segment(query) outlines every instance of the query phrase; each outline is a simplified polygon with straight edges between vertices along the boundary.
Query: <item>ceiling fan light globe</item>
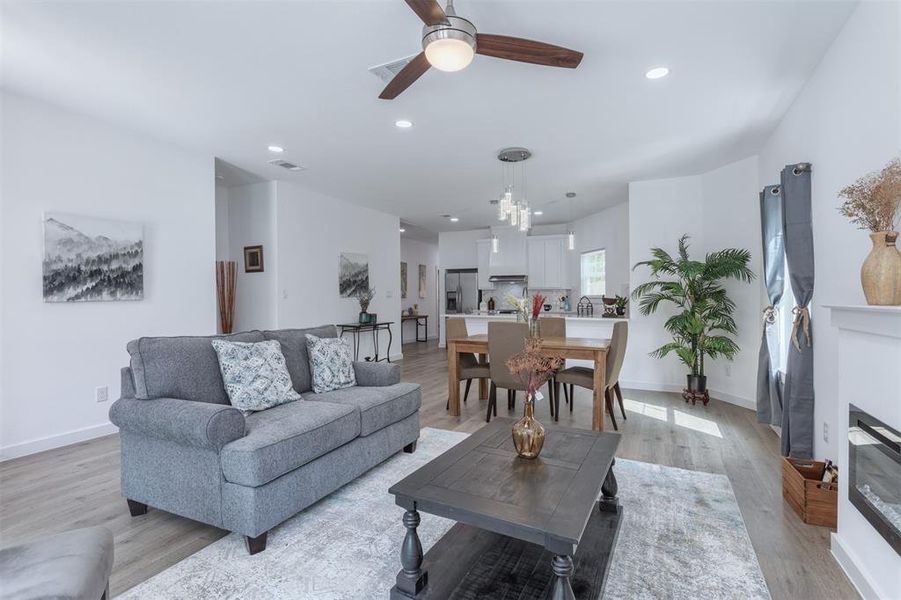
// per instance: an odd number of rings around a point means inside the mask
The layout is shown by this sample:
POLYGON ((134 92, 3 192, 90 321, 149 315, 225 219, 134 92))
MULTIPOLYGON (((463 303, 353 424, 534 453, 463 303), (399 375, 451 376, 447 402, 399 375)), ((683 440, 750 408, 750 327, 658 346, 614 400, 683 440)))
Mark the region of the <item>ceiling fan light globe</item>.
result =
POLYGON ((464 40, 452 38, 445 38, 432 41, 426 46, 425 51, 426 58, 431 66, 441 71, 450 72, 459 71, 466 68, 473 60, 475 53, 474 48, 464 40))

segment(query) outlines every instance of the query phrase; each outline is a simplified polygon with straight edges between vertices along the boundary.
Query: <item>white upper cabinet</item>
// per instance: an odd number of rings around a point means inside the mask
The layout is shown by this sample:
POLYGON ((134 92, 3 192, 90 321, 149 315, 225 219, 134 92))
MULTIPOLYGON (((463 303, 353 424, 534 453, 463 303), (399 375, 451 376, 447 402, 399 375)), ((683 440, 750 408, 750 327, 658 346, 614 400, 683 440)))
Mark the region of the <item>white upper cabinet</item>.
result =
POLYGON ((492 227, 492 233, 498 237, 499 248, 497 253, 489 252, 489 275, 505 276, 512 275, 522 275, 527 273, 526 234, 513 227, 492 227))
POLYGON ((490 271, 491 239, 477 240, 478 256, 478 286, 480 290, 494 290, 494 284, 489 281, 490 271))
POLYGON ((528 238, 528 285, 530 289, 568 289, 567 264, 568 253, 566 247, 566 236, 536 236, 528 238))

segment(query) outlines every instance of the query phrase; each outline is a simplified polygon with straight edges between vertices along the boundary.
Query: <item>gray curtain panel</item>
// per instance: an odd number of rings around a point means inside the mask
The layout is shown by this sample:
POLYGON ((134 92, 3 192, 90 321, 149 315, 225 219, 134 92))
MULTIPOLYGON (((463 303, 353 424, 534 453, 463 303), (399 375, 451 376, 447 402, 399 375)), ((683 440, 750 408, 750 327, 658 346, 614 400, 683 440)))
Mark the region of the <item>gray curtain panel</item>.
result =
POLYGON ((757 414, 758 422, 781 426, 783 413, 781 392, 777 378, 781 357, 779 353, 779 330, 776 309, 783 295, 785 252, 783 228, 783 203, 781 185, 765 186, 759 196, 760 200, 764 269, 764 280, 769 304, 763 312, 762 338, 759 353, 757 389, 757 414))
POLYGON ((814 255, 811 216, 811 168, 809 162, 786 166, 781 173, 781 183, 783 202, 783 224, 786 256, 791 287, 795 300, 793 327, 788 352, 786 375, 784 384, 781 447, 783 455, 801 458, 812 458, 814 433, 814 372, 812 331, 808 306, 814 291, 814 255))

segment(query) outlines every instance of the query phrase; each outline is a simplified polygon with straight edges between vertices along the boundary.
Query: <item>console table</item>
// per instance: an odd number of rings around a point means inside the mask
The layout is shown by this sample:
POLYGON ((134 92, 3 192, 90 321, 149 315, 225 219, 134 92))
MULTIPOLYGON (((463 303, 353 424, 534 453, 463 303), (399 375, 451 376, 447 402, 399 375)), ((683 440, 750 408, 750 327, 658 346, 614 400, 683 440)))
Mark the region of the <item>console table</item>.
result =
POLYGON ((338 324, 339 334, 342 338, 346 332, 351 332, 354 342, 354 361, 359 360, 359 343, 361 333, 371 331, 372 333, 374 356, 371 360, 374 362, 385 361, 390 362, 390 350, 393 336, 390 327, 394 322, 378 322, 374 323, 356 323, 338 324), (388 344, 386 356, 382 358, 379 357, 379 332, 384 330, 388 332, 388 344))
POLYGON ((409 321, 415 321, 416 325, 416 329, 415 342, 427 342, 428 330, 428 315, 415 315, 403 314, 401 320, 401 343, 403 346, 403 324, 409 321), (424 330, 422 337, 420 337, 420 327, 422 326, 424 330))

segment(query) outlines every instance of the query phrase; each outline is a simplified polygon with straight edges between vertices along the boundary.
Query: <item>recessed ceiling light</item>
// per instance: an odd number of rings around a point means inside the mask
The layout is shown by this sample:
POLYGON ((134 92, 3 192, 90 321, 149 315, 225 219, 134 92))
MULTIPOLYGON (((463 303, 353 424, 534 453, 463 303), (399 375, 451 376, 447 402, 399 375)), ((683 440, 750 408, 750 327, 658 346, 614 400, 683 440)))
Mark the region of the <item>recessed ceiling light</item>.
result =
POLYGON ((457 217, 450 217, 450 221, 453 222, 458 222, 459 220, 459 218, 457 217))
POLYGON ((398 229, 400 233, 405 233, 406 229, 402 227, 398 229))
POLYGON ((646 72, 645 77, 652 80, 657 79, 663 78, 669 74, 669 69, 666 67, 654 67, 646 72))
POLYGON ((543 211, 539 210, 533 212, 533 215, 538 216, 540 216, 544 214, 543 211))
POLYGON ((412 121, 405 119, 400 119, 396 121, 395 122, 395 126, 399 128, 404 129, 412 127, 413 125, 412 121))
POLYGON ((274 145, 269 145, 268 148, 269 151, 275 153, 282 153, 284 152, 284 148, 282 146, 274 145))

